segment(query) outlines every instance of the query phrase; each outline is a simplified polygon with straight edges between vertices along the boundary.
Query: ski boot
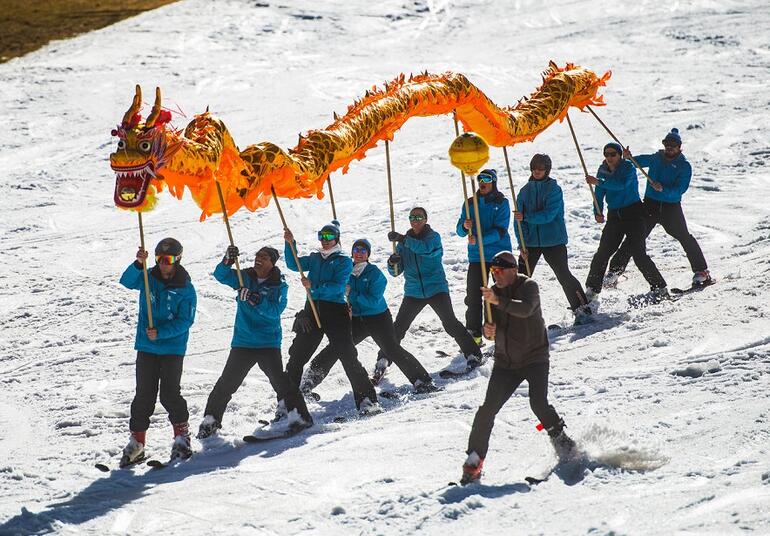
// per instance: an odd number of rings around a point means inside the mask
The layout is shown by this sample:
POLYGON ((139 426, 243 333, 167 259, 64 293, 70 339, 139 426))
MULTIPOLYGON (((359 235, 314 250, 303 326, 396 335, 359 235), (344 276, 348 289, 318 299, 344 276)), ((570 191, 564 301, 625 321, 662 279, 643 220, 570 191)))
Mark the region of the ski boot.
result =
POLYGON ((379 358, 375 365, 375 369, 372 376, 371 381, 374 386, 378 385, 387 372, 387 369, 390 364, 387 358, 379 358))
POLYGON ((305 417, 301 416, 297 409, 293 409, 290 413, 289 411, 287 418, 288 430, 294 432, 298 432, 309 427, 313 426, 313 419, 308 415, 305 417))
POLYGON ((122 468, 139 463, 146 458, 144 447, 145 447, 145 438, 146 432, 136 432, 132 431, 130 439, 123 452, 119 465, 122 468))
POLYGON ((206 415, 203 420, 199 426, 199 430, 196 437, 200 440, 208 438, 217 433, 218 430, 222 427, 220 423, 211 415, 206 415))
POLYGON ((477 453, 473 450, 468 456, 463 465, 463 472, 460 484, 465 485, 479 481, 481 477, 484 459, 479 457, 477 453))
POLYGON ((589 305, 585 304, 578 307, 573 311, 575 317, 573 326, 574 325, 576 326, 588 324, 593 322, 593 314, 591 309, 589 305))
POLYGON ((557 457, 560 462, 568 461, 577 455, 577 450, 576 443, 568 436, 564 430, 565 426, 563 419, 560 419, 558 423, 547 430, 551 442, 555 450, 557 457))
POLYGON ((692 286, 694 287, 703 286, 707 286, 712 283, 712 279, 708 270, 699 271, 694 273, 692 280, 692 286))
POLYGON ((277 423, 287 418, 288 414, 284 400, 279 400, 276 409, 274 418, 271 420, 271 424, 277 423))
POLYGON ((190 443, 189 427, 187 422, 173 424, 174 432, 174 440, 171 451, 170 460, 183 459, 187 459, 191 457, 193 453, 190 443))
POLYGON ((667 287, 659 287, 655 288, 651 288, 650 292, 647 295, 647 299, 648 303, 652 304, 656 304, 660 303, 665 300, 670 299, 670 295, 668 291, 667 287))
POLYGON ((358 407, 358 412, 359 416, 364 417, 372 416, 377 414, 382 413, 383 409, 377 402, 373 402, 366 396, 361 402, 358 407))
POLYGON ((483 361, 482 356, 478 355, 471 355, 466 358, 466 367, 467 373, 477 368, 482 365, 483 361))
POLYGON ((602 288, 617 288, 618 281, 622 272, 618 272, 608 271, 605 275, 602 282, 602 288))
POLYGON ((413 385, 415 394, 426 394, 435 392, 441 390, 431 381, 425 381, 417 379, 413 385))

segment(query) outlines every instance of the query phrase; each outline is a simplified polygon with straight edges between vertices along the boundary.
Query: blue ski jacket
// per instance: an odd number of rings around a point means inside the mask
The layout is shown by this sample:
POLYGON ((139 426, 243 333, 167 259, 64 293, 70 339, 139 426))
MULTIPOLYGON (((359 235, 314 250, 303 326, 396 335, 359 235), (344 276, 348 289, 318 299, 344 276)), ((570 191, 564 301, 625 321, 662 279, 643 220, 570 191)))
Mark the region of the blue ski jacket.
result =
POLYGON ((416 236, 410 228, 404 240, 397 245, 397 254, 401 256, 401 262, 396 265, 387 265, 390 275, 396 275, 395 268, 398 267, 398 275, 404 275, 405 280, 404 289, 404 295, 417 298, 429 298, 440 293, 450 291, 443 267, 443 249, 440 236, 427 224, 420 235, 416 236))
POLYGON ((692 174, 691 166, 682 153, 672 160, 667 160, 662 150, 652 154, 633 156, 642 168, 647 168, 650 178, 662 184, 663 188, 661 192, 655 191, 648 182, 645 193, 645 198, 649 198, 657 201, 669 203, 680 203, 682 195, 688 190, 692 174))
MULTIPOLYGON (((495 190, 482 197, 478 191, 477 196, 484 249, 485 261, 490 261, 498 252, 511 250, 511 240, 508 230, 511 215, 509 202, 501 192, 495 190)), ((456 227, 456 234, 462 237, 468 236, 468 232, 462 225, 467 218, 464 203, 456 227)), ((474 244, 468 244, 467 249, 469 262, 480 262, 479 243, 474 244)), ((473 233, 475 236, 476 232, 474 213, 473 198, 469 198, 468 203, 470 218, 473 222, 473 233)))
POLYGON ((596 176, 599 181, 595 188, 595 194, 601 215, 604 210, 604 200, 606 196, 608 210, 615 210, 629 206, 640 201, 637 172, 634 166, 629 160, 622 159, 612 173, 604 161, 600 166, 596 176))
MULTIPOLYGON (((311 283, 311 296, 317 300, 346 304, 345 298, 346 286, 353 267, 352 259, 337 252, 324 259, 320 252, 314 252, 309 255, 299 257, 301 265, 311 283)), ((299 268, 295 261, 289 244, 285 243, 285 255, 287 267, 291 270, 298 272, 299 268)))
POLYGON ((367 265, 358 277, 352 274, 349 279, 350 291, 348 297, 349 302, 352 309, 352 315, 358 317, 372 316, 384 313, 388 309, 384 294, 387 284, 387 279, 379 268, 371 263, 367 263, 367 265))
MULTIPOLYGON (((259 294, 258 302, 255 306, 249 301, 242 301, 236 293, 237 310, 231 347, 248 348, 280 348, 282 339, 281 316, 287 305, 288 285, 277 267, 274 267, 265 280, 261 284, 253 267, 242 271, 244 286, 254 293, 259 294)), ((220 262, 213 273, 216 280, 236 290, 240 288, 236 270, 220 262)))
MULTIPOLYGON (((524 213, 524 218, 521 223, 526 247, 542 248, 568 244, 568 238, 564 215, 564 203, 562 190, 555 179, 548 177, 538 181, 531 177, 521 189, 517 198, 517 210, 524 213)), ((516 238, 521 250, 521 239, 517 231, 516 238)))
POLYGON ((126 268, 120 279, 120 284, 129 289, 140 291, 139 311, 134 348, 138 351, 159 355, 185 355, 190 328, 194 322, 197 302, 196 293, 188 273, 181 265, 177 265, 176 272, 170 281, 164 281, 157 266, 150 269, 148 278, 154 326, 157 330, 157 339, 151 342, 145 331, 149 327, 142 264, 136 261, 126 268))

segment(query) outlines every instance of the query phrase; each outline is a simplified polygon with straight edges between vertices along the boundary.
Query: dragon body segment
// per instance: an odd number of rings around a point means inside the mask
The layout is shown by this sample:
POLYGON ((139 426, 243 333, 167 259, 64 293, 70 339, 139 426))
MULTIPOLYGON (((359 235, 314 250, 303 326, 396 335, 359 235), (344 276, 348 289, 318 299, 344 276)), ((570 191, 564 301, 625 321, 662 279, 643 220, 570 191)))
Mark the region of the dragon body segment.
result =
POLYGON ((186 186, 202 212, 201 219, 222 210, 216 191, 216 180, 222 188, 227 212, 231 214, 244 206, 252 211, 267 205, 273 190, 281 197, 296 198, 322 194, 323 185, 330 173, 342 168, 344 174, 352 161, 360 159, 381 140, 392 140, 395 132, 411 117, 440 115, 454 112, 466 131, 476 132, 492 146, 505 146, 532 140, 555 121, 564 119, 570 106, 604 105, 597 92, 610 76, 609 72, 600 77, 591 71, 571 64, 562 69, 551 62, 543 77, 543 84, 530 96, 509 107, 498 107, 463 75, 452 73, 436 75, 426 73, 406 78, 403 74, 380 89, 374 88, 348 108, 347 113, 322 130, 314 130, 299 139, 297 146, 286 151, 271 142, 262 142, 239 151, 224 124, 206 112, 194 117, 182 133, 169 126, 170 113, 161 109, 160 89, 156 90, 155 105, 144 124, 139 114, 141 91, 138 86, 132 105, 113 134, 119 137, 118 148, 109 158, 116 175, 115 202, 118 207, 146 212, 154 207, 156 195, 165 186, 180 199, 186 186))

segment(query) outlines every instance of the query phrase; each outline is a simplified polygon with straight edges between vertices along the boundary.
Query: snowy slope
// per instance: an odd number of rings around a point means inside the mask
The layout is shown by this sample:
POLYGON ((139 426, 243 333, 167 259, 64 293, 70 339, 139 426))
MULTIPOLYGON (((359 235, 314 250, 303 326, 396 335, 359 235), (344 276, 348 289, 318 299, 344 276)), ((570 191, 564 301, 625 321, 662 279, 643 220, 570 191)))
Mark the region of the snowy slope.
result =
MULTIPOLYGON (((770 244, 767 85, 770 68, 770 15, 763 1, 617 2, 456 1, 298 2, 189 0, 180 2, 0 65, 0 192, 5 206, 0 225, 0 534, 413 534, 736 534, 748 531, 770 535, 770 308, 767 303, 770 244), (679 127, 695 174, 684 204, 690 227, 703 249, 718 285, 674 303, 628 312, 626 296, 646 289, 635 268, 617 290, 602 293, 603 322, 575 331, 556 331, 552 338, 551 400, 596 463, 577 478, 553 478, 531 490, 522 477, 546 471, 555 461, 546 437, 535 430, 524 386, 496 419, 483 486, 449 489, 445 484, 458 478, 473 414, 483 398, 490 367, 426 400, 382 402, 390 411, 365 422, 328 424, 332 417, 353 407, 346 378, 338 367, 319 389, 323 401, 310 407, 320 425, 313 432, 276 445, 244 446, 239 439, 275 407, 269 384, 255 369, 229 406, 221 441, 176 470, 97 473, 92 464, 115 458, 127 439, 128 408, 133 394, 133 339, 138 296, 116 284, 139 244, 136 218, 113 207, 108 155, 116 141, 109 134, 130 103, 134 84, 163 87, 166 105, 179 107, 188 117, 208 107, 227 124, 240 147, 266 140, 293 147, 298 132, 322 127, 369 87, 407 71, 462 71, 497 103, 510 104, 534 90, 549 59, 575 62, 598 71, 613 70, 600 116, 637 153, 655 150, 668 128, 679 127)), ((234 313, 233 294, 210 276, 228 241, 219 217, 200 223, 194 202, 166 197, 144 220, 149 245, 170 234, 186 245, 185 262, 199 293, 199 311, 185 363, 183 388, 196 429, 208 394, 226 359, 234 313)), ((391 145, 397 218, 404 229, 409 207, 423 204, 444 240, 446 267, 458 316, 464 312, 465 242, 452 234, 462 199, 460 181, 445 156, 454 134, 450 117, 409 121, 391 145)), ((524 184, 533 152, 548 152, 565 193, 572 269, 583 280, 600 235, 567 126, 555 125, 537 140, 511 149, 515 186, 524 184)), ((381 146, 333 180, 345 247, 362 233, 374 241, 374 258, 382 265, 390 247, 384 153, 381 146)), ((273 206, 258 213, 237 213, 232 219, 236 241, 249 258, 263 243, 282 247, 280 222, 273 206)), ((404 344, 433 372, 450 363, 434 350, 456 351, 432 312, 420 315, 404 344)), ((302 252, 314 245, 314 232, 332 216, 327 199, 284 203, 302 252)), ((678 244, 657 228, 647 247, 672 287, 688 284, 690 269, 678 244)), ((547 323, 569 323, 564 295, 545 263, 537 269, 547 323)), ((590 169, 597 167, 607 135, 588 114, 571 114, 590 169)), ((149 452, 165 458, 172 433, 160 404, 147 437, 149 452)), ((297 277, 290 275, 290 303, 284 321, 286 351, 291 318, 304 299, 297 277)), ((373 366, 376 349, 368 340, 358 348, 367 369, 373 366)), ((387 296, 394 312, 401 297, 401 282, 390 282, 387 296)), ((407 380, 394 369, 385 385, 402 386, 407 380)), ((494 149, 490 164, 503 171, 502 152, 494 149)))

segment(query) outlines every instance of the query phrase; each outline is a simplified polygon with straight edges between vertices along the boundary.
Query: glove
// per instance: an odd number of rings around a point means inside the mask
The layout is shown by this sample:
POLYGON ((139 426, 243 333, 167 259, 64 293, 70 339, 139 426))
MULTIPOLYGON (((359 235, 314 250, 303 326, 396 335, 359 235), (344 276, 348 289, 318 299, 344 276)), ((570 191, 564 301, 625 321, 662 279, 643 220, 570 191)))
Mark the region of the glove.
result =
POLYGON ((242 301, 248 301, 250 305, 255 306, 261 302, 262 298, 262 294, 258 292, 254 292, 245 287, 242 287, 239 292, 239 299, 242 301))
POLYGON ((232 245, 227 248, 226 253, 224 257, 223 262, 226 266, 230 266, 234 264, 237 259, 239 255, 239 250, 236 246, 232 245))
POLYGON ((295 320, 292 327, 292 332, 299 334, 304 333, 308 333, 313 330, 314 325, 314 321, 309 313, 304 309, 298 312, 295 316, 295 320))
POLYGON ((394 242, 403 242, 406 236, 402 234, 395 231, 390 231, 387 236, 389 241, 394 242))
POLYGON ((388 264, 392 266, 395 266, 401 263, 401 256, 397 254, 392 254, 388 259, 388 264))

